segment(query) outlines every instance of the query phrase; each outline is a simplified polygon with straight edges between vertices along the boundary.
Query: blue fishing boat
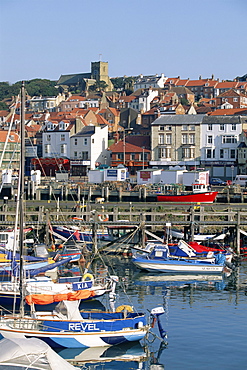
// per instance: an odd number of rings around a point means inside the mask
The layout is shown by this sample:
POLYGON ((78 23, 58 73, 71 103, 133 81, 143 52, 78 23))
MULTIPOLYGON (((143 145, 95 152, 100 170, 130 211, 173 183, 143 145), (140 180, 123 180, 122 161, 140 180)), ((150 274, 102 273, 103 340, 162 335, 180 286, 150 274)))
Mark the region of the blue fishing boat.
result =
POLYGON ((137 253, 133 254, 132 259, 133 263, 139 268, 145 270, 153 272, 178 273, 186 273, 221 274, 225 266, 226 256, 221 253, 209 258, 197 257, 186 257, 184 258, 176 256, 170 254, 168 245, 163 245, 159 244, 155 246, 150 250, 145 253, 137 253))
MULTIPOLYGON (((83 230, 79 230, 78 227, 74 227, 69 228, 65 226, 60 226, 52 225, 50 228, 50 233, 55 237, 64 241, 65 242, 69 240, 73 240, 78 243, 92 243, 93 239, 93 234, 92 230, 87 229, 83 230)), ((107 229, 102 229, 104 230, 97 230, 97 237, 99 241, 111 241, 112 239, 111 234, 110 236, 107 229)))
MULTIPOLYGON (((151 319, 147 321, 147 316, 143 313, 133 312, 133 309, 129 306, 122 305, 113 312, 101 312, 87 311, 79 312, 79 300, 74 301, 61 301, 53 312, 33 312, 32 315, 18 316, 14 316, 5 315, 0 318, 0 334, 4 337, 12 338, 13 337, 32 337, 40 339, 44 341, 52 347, 75 348, 102 347, 116 345, 124 343, 139 341, 145 337, 151 328, 151 319)), ((151 310, 151 317, 157 318, 164 313, 163 307, 151 310)), ((166 332, 161 328, 159 328, 161 337, 165 338, 166 332)))

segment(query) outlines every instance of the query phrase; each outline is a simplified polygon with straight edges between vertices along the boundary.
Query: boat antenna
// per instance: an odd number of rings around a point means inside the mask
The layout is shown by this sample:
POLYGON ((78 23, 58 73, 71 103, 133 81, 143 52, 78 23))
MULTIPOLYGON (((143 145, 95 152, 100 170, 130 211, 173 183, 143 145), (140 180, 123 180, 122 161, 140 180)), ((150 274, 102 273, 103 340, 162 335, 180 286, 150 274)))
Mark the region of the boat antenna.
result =
POLYGON ((25 153, 25 85, 23 80, 21 90, 21 109, 20 132, 21 145, 20 158, 20 190, 19 197, 20 195, 19 210, 20 211, 19 218, 20 225, 19 226, 19 240, 20 262, 20 270, 19 274, 20 278, 19 286, 20 292, 20 315, 24 317, 24 294, 23 281, 24 273, 23 275, 24 257, 23 255, 24 251, 24 205, 23 207, 24 199, 24 175, 25 153))

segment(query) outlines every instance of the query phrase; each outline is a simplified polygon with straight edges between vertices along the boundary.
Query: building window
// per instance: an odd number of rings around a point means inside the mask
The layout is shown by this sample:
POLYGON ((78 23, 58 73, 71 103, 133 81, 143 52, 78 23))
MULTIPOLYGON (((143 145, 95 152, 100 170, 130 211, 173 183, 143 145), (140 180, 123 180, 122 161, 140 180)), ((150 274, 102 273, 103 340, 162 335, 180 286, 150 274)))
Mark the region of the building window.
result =
POLYGON ((47 135, 47 141, 51 141, 51 135, 47 135))
POLYGON ((230 157, 231 159, 235 159, 236 155, 235 153, 235 149, 231 149, 230 152, 230 157))
POLYGON ((74 153, 74 158, 77 158, 78 154, 78 152, 76 150, 74 153))
POLYGON ((213 142, 213 137, 214 136, 210 135, 208 136, 207 137, 207 144, 212 144, 213 142))
POLYGON ((186 134, 182 134, 182 144, 187 144, 188 142, 188 135, 186 134))
POLYGON ((233 143, 237 143, 237 138, 235 136, 231 135, 225 135, 223 136, 222 137, 222 143, 225 144, 233 143))
POLYGON ((170 134, 166 134, 166 144, 172 144, 172 135, 170 134))
POLYGON ((65 135, 63 134, 61 134, 61 141, 65 141, 65 135))
POLYGON ((182 125, 182 129, 183 131, 188 130, 188 126, 186 125, 182 125))
POLYGON ((88 139, 86 138, 84 138, 84 145, 87 145, 88 143, 88 139))
POLYGON ((92 138, 92 143, 94 143, 94 138, 92 138))
POLYGON ((194 153, 193 149, 191 152, 191 148, 183 148, 182 151, 182 156, 185 160, 186 157, 187 159, 192 158, 192 154, 194 154, 194 153))
POLYGON ((171 158, 171 148, 160 148, 159 151, 159 157, 160 159, 164 159, 171 158))
POLYGON ((165 127, 163 126, 159 126, 159 130, 162 131, 164 131, 165 127))
POLYGON ((236 124, 232 124, 231 126, 231 130, 234 131, 236 131, 236 124))
POLYGON ((195 134, 189 134, 189 144, 193 144, 191 145, 195 144, 195 134))
POLYGON ((60 153, 62 154, 66 154, 66 144, 62 144, 60 149, 60 153))
POLYGON ((159 134, 159 144, 164 144, 164 134, 159 134))
POLYGON ((224 124, 220 124, 220 129, 219 127, 220 131, 224 131, 225 129, 225 125, 224 124))
POLYGON ((212 155, 212 149, 206 149, 206 158, 208 159, 213 158, 212 155))
POLYGON ((224 157, 224 150, 222 149, 220 149, 220 159, 223 159, 224 157))
POLYGON ((191 131, 195 131, 195 125, 189 125, 189 130, 191 131))
POLYGON ((212 131, 212 124, 208 124, 207 130, 210 131, 212 131))
POLYGON ((172 130, 172 126, 168 125, 167 124, 166 129, 167 131, 171 131, 172 130))
POLYGON ((234 99, 233 97, 233 102, 238 102, 238 98, 236 96, 234 99))
POLYGON ((131 160, 135 160, 135 153, 131 153, 130 156, 131 160))
POLYGON ((83 151, 82 154, 82 158, 83 160, 87 160, 88 158, 88 152, 87 151, 83 151))
POLYGON ((46 144, 45 147, 45 154, 49 154, 50 152, 50 144, 46 144))
POLYGON ((118 153, 117 156, 118 160, 123 160, 124 155, 122 154, 124 153, 118 153))
POLYGON ((74 140, 74 145, 77 146, 78 144, 78 139, 76 137, 74 140))

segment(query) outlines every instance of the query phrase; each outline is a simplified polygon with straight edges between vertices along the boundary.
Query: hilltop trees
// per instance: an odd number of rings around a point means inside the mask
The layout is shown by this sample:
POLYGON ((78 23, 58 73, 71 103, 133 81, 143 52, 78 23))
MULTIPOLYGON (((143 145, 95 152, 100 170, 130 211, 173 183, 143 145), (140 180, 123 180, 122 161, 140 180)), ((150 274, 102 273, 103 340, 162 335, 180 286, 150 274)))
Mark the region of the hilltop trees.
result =
MULTIPOLYGON (((29 81, 25 81, 25 85, 27 93, 31 96, 55 96, 61 91, 55 87, 56 85, 56 81, 52 81, 45 79, 34 79, 29 81)), ((19 81, 11 85, 7 82, 0 82, 0 101, 1 101, 5 98, 10 98, 19 94, 21 86, 22 81, 19 81)))

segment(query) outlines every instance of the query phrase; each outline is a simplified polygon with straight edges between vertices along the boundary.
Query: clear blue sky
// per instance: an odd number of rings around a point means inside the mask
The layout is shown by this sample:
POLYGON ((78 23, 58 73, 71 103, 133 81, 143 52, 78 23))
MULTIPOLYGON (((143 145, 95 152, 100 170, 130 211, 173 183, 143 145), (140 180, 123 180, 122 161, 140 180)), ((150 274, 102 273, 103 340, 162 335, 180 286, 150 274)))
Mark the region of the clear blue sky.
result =
POLYGON ((195 0, 90 0, 0 0, 0 46, 1 50, 0 65, 0 81, 14 82, 36 78, 44 78, 56 80, 63 74, 90 72, 91 62, 100 60, 109 62, 109 77, 155 74, 163 73, 169 77, 181 76, 183 78, 197 79, 200 75, 204 78, 213 75, 220 79, 232 79, 247 73, 247 0, 209 0, 205 1, 195 0))

